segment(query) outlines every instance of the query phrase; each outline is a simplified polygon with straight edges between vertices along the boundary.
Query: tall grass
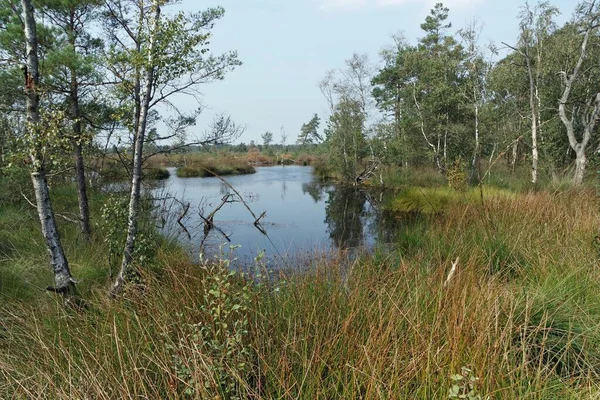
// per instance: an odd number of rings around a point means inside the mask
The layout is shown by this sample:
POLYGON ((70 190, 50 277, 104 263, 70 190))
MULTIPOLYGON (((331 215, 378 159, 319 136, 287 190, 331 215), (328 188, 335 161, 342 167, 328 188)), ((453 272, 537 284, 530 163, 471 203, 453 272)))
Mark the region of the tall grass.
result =
MULTIPOLYGON (((407 247, 399 236, 396 248, 349 260, 342 257, 322 262, 311 271, 302 273, 282 272, 273 280, 257 280, 228 272, 226 264, 193 266, 181 252, 162 246, 157 249, 157 270, 140 269, 141 282, 128 288, 122 299, 107 299, 102 277, 85 279, 87 310, 64 309, 52 295, 33 291, 26 300, 9 299, 0 308, 0 398, 368 398, 447 399, 457 374, 474 383, 475 394, 496 399, 566 399, 597 398, 600 393, 600 277, 595 237, 600 221, 599 204, 591 190, 557 192, 536 192, 511 197, 491 196, 480 202, 450 203, 442 215, 431 216, 426 228, 416 230, 407 247), (451 264, 456 264, 456 272, 447 280, 451 264)), ((14 244, 7 252, 23 251, 25 261, 32 246, 25 241, 14 244)), ((81 251, 75 243, 67 247, 71 257, 81 251)), ((30 268, 38 272, 42 266, 31 261, 30 268)), ((22 278, 23 270, 15 270, 15 280, 22 278)))
POLYGON ((245 174, 251 174, 257 171, 249 164, 245 161, 237 159, 207 158, 203 158, 201 159, 195 159, 177 168, 176 173, 178 177, 206 177, 218 175, 219 176, 245 174))
POLYGON ((398 213, 411 213, 434 214, 442 212, 451 206, 459 204, 466 205, 484 201, 488 198, 498 197, 511 198, 517 197, 515 193, 510 191, 494 188, 473 188, 464 191, 460 191, 447 187, 422 188, 416 187, 411 187, 399 192, 395 197, 386 207, 390 211, 398 213))

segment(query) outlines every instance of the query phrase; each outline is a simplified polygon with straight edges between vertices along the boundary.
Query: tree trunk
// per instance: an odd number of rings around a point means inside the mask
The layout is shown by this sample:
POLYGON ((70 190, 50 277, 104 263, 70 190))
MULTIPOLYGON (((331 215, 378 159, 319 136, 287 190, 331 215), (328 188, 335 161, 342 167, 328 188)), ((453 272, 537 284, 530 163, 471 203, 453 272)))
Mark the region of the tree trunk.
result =
POLYGON ((573 70, 569 75, 566 71, 562 73, 563 85, 564 89, 559 102, 559 115, 562 122, 566 129, 570 147, 576 152, 576 160, 575 173, 573 179, 573 185, 580 185, 583 181, 587 161, 586 154, 586 149, 589 143, 597 121, 600 116, 600 92, 590 98, 588 106, 589 114, 582 117, 584 125, 584 129, 581 141, 578 141, 575 133, 575 122, 576 112, 572 110, 570 119, 567 113, 567 106, 573 86, 579 77, 580 71, 584 61, 588 55, 587 47, 593 26, 588 26, 584 34, 578 60, 573 70))
POLYGON ((82 149, 82 144, 79 142, 74 144, 75 150, 75 156, 76 178, 79 210, 80 230, 86 240, 90 239, 91 232, 89 210, 85 172, 85 168, 82 149))
POLYGON ((511 166, 513 173, 517 164, 518 150, 518 148, 519 140, 515 140, 513 143, 512 148, 512 153, 511 166))
POLYGON ((532 159, 531 182, 532 184, 536 184, 538 180, 538 170, 539 156, 537 138, 537 117, 532 114, 532 126, 531 130, 532 134, 532 159))
MULTIPOLYGON (((77 72, 75 67, 71 65, 69 69, 70 75, 70 87, 71 117, 73 124, 73 141, 78 199, 79 209, 80 230, 85 239, 89 241, 91 232, 88 200, 85 173, 85 166, 83 158, 82 145, 83 141, 81 123, 81 116, 79 104, 79 87, 77 79, 77 72)), ((75 48, 76 42, 75 22, 73 19, 73 11, 68 26, 70 33, 70 44, 75 48)))
MULTIPOLYGON (((49 253, 54 274, 55 287, 49 289, 62 294, 70 294, 74 288, 74 282, 71 275, 67 259, 64 253, 56 223, 48 188, 43 161, 40 156, 37 142, 30 150, 30 156, 33 170, 31 177, 36 199, 38 213, 45 242, 49 253)), ((23 15, 27 62, 25 72, 26 114, 29 125, 30 135, 36 137, 38 134, 40 118, 39 109, 39 95, 37 89, 39 79, 36 24, 34 16, 34 10, 31 0, 21 0, 23 15)))
POLYGON ((479 152, 480 148, 479 131, 479 106, 477 102, 475 104, 475 128, 474 132, 475 136, 475 147, 472 162, 472 178, 477 178, 478 182, 480 177, 479 168, 479 152))
POLYGON ((537 86, 535 81, 529 53, 528 48, 525 55, 530 87, 530 100, 531 122, 532 153, 531 183, 536 185, 538 178, 538 167, 539 157, 537 140, 538 130, 538 116, 536 102, 536 96, 537 86))
POLYGON ((444 135, 444 142, 443 155, 444 167, 448 165, 447 154, 447 145, 448 131, 449 119, 449 115, 450 114, 446 113, 446 121, 444 135))
POLYGON ((78 197, 80 229, 85 239, 89 241, 91 232, 88 199, 85 172, 85 166, 83 157, 82 144, 83 139, 80 118, 81 118, 79 106, 78 89, 74 67, 71 70, 71 87, 70 91, 71 103, 71 115, 73 122, 73 129, 74 139, 73 143, 75 160, 76 180, 78 197))
POLYGON ((74 282, 72 278, 66 257, 63 250, 52 206, 45 174, 43 168, 41 168, 31 174, 32 182, 36 198, 38 215, 40 219, 42 232, 49 253, 54 274, 55 287, 49 289, 62 294, 68 294, 72 292, 74 282))
POLYGON ((582 185, 587 162, 587 158, 584 149, 581 149, 576 152, 575 171, 573 181, 574 185, 582 185))
POLYGON ((127 236, 124 248, 122 262, 120 270, 112 288, 112 293, 117 294, 121 291, 133 260, 133 255, 138 227, 139 212, 141 189, 143 155, 143 151, 148 115, 152 94, 155 71, 155 43, 161 10, 157 0, 154 0, 154 19, 152 29, 150 33, 147 60, 147 64, 144 69, 144 79, 145 83, 142 102, 139 114, 139 119, 136 124, 134 155, 133 159, 132 180, 128 214, 128 225, 127 236))

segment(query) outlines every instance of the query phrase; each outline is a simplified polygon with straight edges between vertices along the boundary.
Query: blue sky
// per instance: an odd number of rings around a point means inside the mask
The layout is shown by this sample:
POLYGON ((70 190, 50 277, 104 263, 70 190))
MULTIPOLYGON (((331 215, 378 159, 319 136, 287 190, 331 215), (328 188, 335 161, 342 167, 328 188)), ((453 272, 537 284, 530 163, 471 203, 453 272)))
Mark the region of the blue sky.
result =
MULTIPOLYGON (((280 143, 280 127, 284 126, 288 137, 287 144, 294 142, 302 124, 308 121, 314 113, 326 118, 327 107, 317 85, 328 70, 342 67, 345 60, 355 52, 368 54, 375 65, 380 64, 379 51, 392 43, 390 36, 401 31, 412 44, 422 35, 420 26, 436 1, 424 0, 213 0, 209 2, 194 0, 183 0, 182 7, 191 11, 198 11, 206 7, 220 5, 226 9, 225 17, 216 24, 211 44, 214 52, 237 50, 244 65, 226 76, 225 80, 207 85, 202 88, 206 108, 195 130, 201 132, 216 112, 230 113, 234 120, 249 127, 238 142, 262 142, 259 135, 268 130, 274 132, 274 141, 280 143)), ((450 0, 443 3, 449 8, 453 32, 465 26, 468 21, 477 18, 483 27, 481 38, 483 44, 492 41, 501 46, 501 42, 514 43, 517 36, 517 14, 524 0, 450 0)), ((560 24, 570 18, 575 7, 576 0, 556 0, 550 2, 561 10, 560 24)))

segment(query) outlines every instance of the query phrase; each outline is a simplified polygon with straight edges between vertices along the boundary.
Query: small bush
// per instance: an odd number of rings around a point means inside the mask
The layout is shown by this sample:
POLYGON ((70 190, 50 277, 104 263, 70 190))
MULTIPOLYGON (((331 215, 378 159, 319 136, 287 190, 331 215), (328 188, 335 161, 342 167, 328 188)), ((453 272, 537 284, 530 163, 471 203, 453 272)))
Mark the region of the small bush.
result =
POLYGON ((336 174, 333 167, 329 164, 326 158, 322 157, 317 157, 319 158, 315 158, 312 164, 314 173, 319 179, 324 180, 335 178, 336 174))
POLYGON ((164 168, 149 168, 151 169, 146 170, 144 174, 144 178, 146 179, 153 180, 164 180, 169 178, 170 174, 168 170, 164 168))
POLYGON ((31 180, 28 168, 24 165, 19 166, 14 165, 9 168, 4 168, 0 169, 0 203, 7 202, 18 202, 23 200, 22 193, 26 195, 30 198, 32 198, 31 180))
POLYGON ((448 186, 453 189, 459 191, 463 192, 467 190, 468 186, 467 177, 462 159, 459 156, 452 164, 448 169, 447 174, 447 178, 448 186))

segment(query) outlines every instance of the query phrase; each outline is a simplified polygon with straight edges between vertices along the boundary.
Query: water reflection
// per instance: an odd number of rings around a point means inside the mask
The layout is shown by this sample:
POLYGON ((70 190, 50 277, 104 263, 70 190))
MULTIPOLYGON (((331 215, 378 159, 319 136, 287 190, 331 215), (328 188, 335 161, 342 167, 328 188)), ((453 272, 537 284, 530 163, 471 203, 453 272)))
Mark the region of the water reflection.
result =
MULTIPOLYGON (((214 225, 227 234, 231 245, 242 245, 235 250, 235 256, 243 263, 250 263, 259 252, 265 252, 267 260, 272 259, 272 264, 280 264, 281 258, 302 256, 325 251, 373 247, 376 243, 393 242, 400 222, 380 211, 386 194, 352 187, 323 184, 313 178, 311 167, 288 166, 257 168, 257 174, 231 177, 227 180, 248 204, 238 201, 225 204, 214 216, 214 225), (255 219, 245 206, 250 206, 254 215, 267 214, 260 222, 268 235, 264 235, 254 226, 255 219)), ((229 186, 216 178, 178 178, 173 174, 166 184, 166 191, 184 203, 188 202, 192 204, 191 210, 197 209, 199 204, 204 204, 204 216, 208 215, 220 202, 224 195, 235 193, 229 186)), ((171 224, 164 230, 198 253, 198 245, 203 238, 204 224, 197 212, 190 212, 185 222, 191 237, 181 234, 182 230, 177 224, 171 224)), ((213 252, 222 251, 223 235, 216 231, 204 242, 213 248, 213 252)))
POLYGON ((303 183, 301 187, 304 194, 308 194, 313 200, 316 204, 322 201, 326 186, 324 186, 320 181, 314 180, 310 182, 303 183))
POLYGON ((284 200, 285 200, 285 196, 287 192, 288 188, 287 186, 287 182, 284 180, 282 181, 281 192, 281 199, 284 200))
POLYGON ((341 186, 332 189, 328 192, 329 196, 326 202, 326 217, 325 222, 328 227, 327 229, 330 237, 337 248, 352 248, 361 246, 364 240, 363 221, 366 217, 365 212, 365 204, 366 200, 360 191, 352 187, 345 187, 341 186))
POLYGON ((316 182, 302 184, 303 193, 308 194, 316 204, 324 201, 326 217, 324 221, 329 237, 336 249, 346 249, 372 245, 379 240, 379 236, 383 232, 386 242, 391 242, 393 225, 380 226, 381 221, 385 220, 381 211, 381 204, 383 200, 384 192, 380 191, 377 195, 379 200, 375 201, 374 194, 364 188, 349 186, 326 185, 316 182))

